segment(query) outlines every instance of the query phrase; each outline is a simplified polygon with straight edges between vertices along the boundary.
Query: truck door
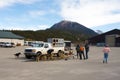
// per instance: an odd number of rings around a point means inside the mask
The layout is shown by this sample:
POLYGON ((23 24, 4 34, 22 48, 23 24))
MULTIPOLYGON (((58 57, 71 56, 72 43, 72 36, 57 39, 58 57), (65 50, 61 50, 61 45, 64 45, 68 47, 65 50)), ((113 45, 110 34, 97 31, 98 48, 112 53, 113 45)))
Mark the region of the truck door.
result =
POLYGON ((45 54, 47 54, 47 52, 49 49, 49 45, 47 44, 45 44, 44 47, 45 51, 44 49, 43 52, 45 54))

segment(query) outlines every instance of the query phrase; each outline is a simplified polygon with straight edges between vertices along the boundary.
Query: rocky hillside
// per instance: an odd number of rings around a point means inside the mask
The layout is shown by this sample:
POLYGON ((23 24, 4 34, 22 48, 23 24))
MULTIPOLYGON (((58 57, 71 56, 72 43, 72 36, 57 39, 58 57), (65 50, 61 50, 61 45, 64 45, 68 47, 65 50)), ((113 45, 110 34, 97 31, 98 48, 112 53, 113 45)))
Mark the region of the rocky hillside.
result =
POLYGON ((66 21, 62 21, 60 22, 55 24, 49 29, 54 30, 59 30, 66 31, 70 32, 74 34, 81 34, 89 36, 94 36, 98 34, 94 31, 76 22, 66 21))

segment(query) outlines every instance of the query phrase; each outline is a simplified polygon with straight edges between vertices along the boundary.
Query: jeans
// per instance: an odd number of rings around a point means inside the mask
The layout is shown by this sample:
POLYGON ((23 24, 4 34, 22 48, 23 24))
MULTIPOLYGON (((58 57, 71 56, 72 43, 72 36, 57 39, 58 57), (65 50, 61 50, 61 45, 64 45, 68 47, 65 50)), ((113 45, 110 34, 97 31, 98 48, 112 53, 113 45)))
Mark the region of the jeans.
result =
POLYGON ((82 55, 85 61, 85 59, 84 50, 83 52, 82 50, 79 54, 80 58, 81 61, 82 59, 82 55))
POLYGON ((86 59, 88 59, 88 50, 84 51, 86 52, 86 59))
POLYGON ((77 58, 78 60, 79 56, 80 51, 77 51, 77 58))
POLYGON ((104 58, 103 63, 106 62, 107 64, 108 58, 108 53, 104 53, 104 58))

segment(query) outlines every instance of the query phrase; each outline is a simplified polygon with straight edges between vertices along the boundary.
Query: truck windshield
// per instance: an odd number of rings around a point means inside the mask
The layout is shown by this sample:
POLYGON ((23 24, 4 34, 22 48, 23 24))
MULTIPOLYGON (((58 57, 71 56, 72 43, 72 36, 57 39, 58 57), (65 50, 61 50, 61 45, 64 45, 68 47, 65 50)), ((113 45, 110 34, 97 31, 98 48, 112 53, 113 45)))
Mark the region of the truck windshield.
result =
POLYGON ((43 47, 44 44, 42 43, 37 43, 32 45, 34 47, 43 47))

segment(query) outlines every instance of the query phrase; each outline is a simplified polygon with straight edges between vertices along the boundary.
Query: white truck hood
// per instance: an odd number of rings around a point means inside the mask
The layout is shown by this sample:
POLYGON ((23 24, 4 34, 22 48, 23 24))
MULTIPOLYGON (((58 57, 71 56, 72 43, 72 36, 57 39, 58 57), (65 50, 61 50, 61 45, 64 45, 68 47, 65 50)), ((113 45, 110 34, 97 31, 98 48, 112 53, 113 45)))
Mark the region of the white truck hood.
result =
POLYGON ((43 49, 43 47, 30 47, 28 48, 24 48, 27 49, 43 49))

